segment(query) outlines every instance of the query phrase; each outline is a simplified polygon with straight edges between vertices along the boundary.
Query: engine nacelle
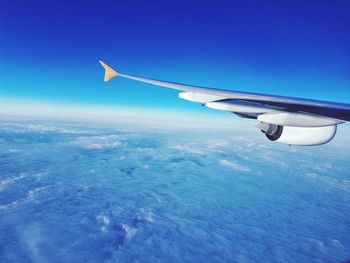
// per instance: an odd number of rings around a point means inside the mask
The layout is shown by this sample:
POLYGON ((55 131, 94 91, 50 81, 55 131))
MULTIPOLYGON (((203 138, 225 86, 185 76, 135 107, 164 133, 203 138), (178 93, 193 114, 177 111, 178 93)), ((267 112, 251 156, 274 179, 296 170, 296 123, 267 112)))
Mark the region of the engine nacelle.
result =
POLYGON ((261 123, 260 126, 261 131, 264 133, 269 140, 283 143, 291 145, 302 145, 306 146, 315 145, 319 145, 327 143, 333 139, 336 133, 337 129, 337 125, 322 127, 298 127, 282 126, 273 124, 265 123, 261 123))

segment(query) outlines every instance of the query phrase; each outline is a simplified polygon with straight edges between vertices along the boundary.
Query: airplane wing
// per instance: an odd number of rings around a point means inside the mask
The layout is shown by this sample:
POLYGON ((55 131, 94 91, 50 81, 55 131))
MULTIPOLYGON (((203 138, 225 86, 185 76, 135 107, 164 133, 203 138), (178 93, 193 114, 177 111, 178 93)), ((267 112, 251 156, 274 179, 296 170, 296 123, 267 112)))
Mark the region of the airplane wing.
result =
POLYGON ((200 103, 207 107, 219 110, 232 112, 241 117, 245 118, 256 119, 260 122, 258 126, 268 139, 292 145, 317 145, 326 143, 333 139, 338 124, 350 121, 350 104, 331 102, 316 100, 272 95, 219 89, 182 84, 141 77, 120 73, 102 61, 99 61, 105 70, 105 76, 104 80, 108 81, 112 78, 118 76, 146 83, 182 91, 179 95, 180 98, 194 102, 200 103))

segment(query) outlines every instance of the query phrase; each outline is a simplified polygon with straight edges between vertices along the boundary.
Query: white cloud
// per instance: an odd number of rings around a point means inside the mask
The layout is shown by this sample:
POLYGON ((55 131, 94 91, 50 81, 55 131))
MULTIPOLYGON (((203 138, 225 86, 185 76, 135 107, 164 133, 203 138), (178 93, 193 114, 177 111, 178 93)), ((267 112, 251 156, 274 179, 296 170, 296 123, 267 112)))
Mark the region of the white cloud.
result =
POLYGON ((37 262, 39 263, 44 262, 48 262, 48 260, 46 257, 44 252, 46 252, 42 249, 44 242, 45 244, 45 236, 42 228, 39 224, 35 223, 30 225, 25 229, 25 230, 21 232, 22 240, 25 245, 25 247, 28 251, 31 258, 33 262, 37 262))
POLYGON ((175 146, 170 146, 170 149, 179 150, 177 151, 184 152, 194 154, 200 155, 204 155, 204 151, 200 150, 199 148, 194 145, 173 145, 175 146))
POLYGON ((108 216, 101 214, 100 214, 96 216, 96 220, 102 224, 101 228, 101 232, 107 233, 108 231, 108 227, 110 224, 110 220, 108 216))
POLYGON ((14 183, 19 180, 26 177, 25 176, 24 174, 23 174, 18 175, 20 176, 16 176, 11 178, 7 178, 0 181, 0 191, 4 189, 7 185, 14 183))
POLYGON ((243 166, 242 165, 235 162, 230 161, 223 159, 218 161, 220 162, 219 163, 223 166, 230 168, 237 171, 245 172, 249 172, 251 170, 247 167, 243 166))
POLYGON ((127 241, 131 239, 137 231, 137 229, 129 226, 129 225, 126 224, 122 224, 122 228, 125 232, 126 236, 125 235, 125 240, 127 241))
POLYGON ((148 223, 153 223, 155 222, 154 218, 154 214, 152 212, 146 211, 142 208, 138 214, 137 212, 137 217, 136 215, 137 220, 142 221, 144 221, 148 223))
POLYGON ((82 147, 86 149, 92 150, 96 150, 103 149, 112 148, 110 149, 116 148, 122 145, 122 141, 121 143, 120 138, 118 135, 110 135, 106 136, 97 136, 83 137, 79 137, 70 143, 73 144, 71 145, 82 147))

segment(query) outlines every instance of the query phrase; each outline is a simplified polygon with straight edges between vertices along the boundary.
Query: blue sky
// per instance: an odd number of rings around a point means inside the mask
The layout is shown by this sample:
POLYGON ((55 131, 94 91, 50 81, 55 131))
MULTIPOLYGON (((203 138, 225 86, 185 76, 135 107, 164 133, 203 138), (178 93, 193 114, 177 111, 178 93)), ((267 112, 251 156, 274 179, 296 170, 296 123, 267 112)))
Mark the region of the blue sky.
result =
POLYGON ((350 103, 350 1, 343 1, 158 1, 29 1, 3 0, 0 5, 0 98, 43 100, 55 102, 148 107, 172 109, 203 110, 199 106, 179 99, 174 91, 117 78, 106 84, 102 81, 103 73, 97 59, 103 59, 121 72, 178 82, 221 88, 320 99, 350 103))

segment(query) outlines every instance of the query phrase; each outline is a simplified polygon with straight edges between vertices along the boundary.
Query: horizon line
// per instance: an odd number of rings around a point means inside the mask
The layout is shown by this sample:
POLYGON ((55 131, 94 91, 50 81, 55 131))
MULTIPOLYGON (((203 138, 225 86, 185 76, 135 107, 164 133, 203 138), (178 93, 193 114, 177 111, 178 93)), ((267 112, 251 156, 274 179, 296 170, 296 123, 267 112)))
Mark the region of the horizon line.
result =
POLYGON ((218 113, 209 109, 203 113, 196 111, 163 108, 157 107, 140 107, 107 105, 103 104, 74 103, 55 101, 11 98, 0 98, 0 116, 5 117, 20 117, 37 118, 43 120, 53 120, 91 122, 118 123, 127 123, 137 125, 158 126, 167 127, 200 128, 227 130, 240 130, 249 127, 253 127, 255 123, 249 122, 245 122, 238 117, 231 113, 225 112, 218 113))

